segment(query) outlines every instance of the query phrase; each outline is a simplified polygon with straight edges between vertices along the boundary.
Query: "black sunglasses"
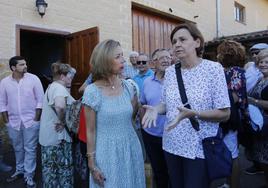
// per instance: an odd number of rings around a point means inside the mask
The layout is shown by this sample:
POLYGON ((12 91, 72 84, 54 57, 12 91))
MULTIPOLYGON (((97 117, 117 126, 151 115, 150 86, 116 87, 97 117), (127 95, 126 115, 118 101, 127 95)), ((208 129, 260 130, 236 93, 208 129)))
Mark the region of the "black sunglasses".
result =
POLYGON ((146 65, 147 61, 137 61, 137 64, 140 65, 141 64, 146 65))
POLYGON ((258 50, 254 50, 256 51, 252 51, 251 54, 252 55, 258 55, 260 51, 258 50))

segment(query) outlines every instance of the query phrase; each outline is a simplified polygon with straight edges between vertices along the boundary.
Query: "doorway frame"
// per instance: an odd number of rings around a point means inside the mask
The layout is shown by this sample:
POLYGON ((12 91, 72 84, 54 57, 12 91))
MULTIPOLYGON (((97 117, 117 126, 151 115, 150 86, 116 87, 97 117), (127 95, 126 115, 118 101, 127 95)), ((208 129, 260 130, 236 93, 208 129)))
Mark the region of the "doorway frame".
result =
POLYGON ((34 26, 21 25, 17 24, 16 27, 16 52, 15 52, 19 57, 20 53, 20 47, 21 49, 20 44, 21 46, 20 41, 20 37, 21 39, 20 32, 23 30, 30 31, 40 33, 54 34, 57 35, 66 36, 72 33, 70 32, 69 32, 58 30, 49 29, 36 27, 34 26))

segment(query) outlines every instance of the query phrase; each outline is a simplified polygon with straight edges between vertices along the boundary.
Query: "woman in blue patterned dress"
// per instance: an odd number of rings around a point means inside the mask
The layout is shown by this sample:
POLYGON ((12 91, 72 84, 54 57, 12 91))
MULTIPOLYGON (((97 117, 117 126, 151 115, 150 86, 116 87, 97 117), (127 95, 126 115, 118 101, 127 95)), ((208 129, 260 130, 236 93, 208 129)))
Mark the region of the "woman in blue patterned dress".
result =
POLYGON ((163 135, 163 151, 164 149, 171 185, 171 187, 182 188, 208 188, 210 184, 207 171, 202 144, 202 139, 207 137, 216 136, 218 129, 219 122, 228 119, 230 112, 229 108, 230 106, 227 87, 223 67, 218 63, 201 58, 204 48, 204 39, 202 35, 195 25, 191 24, 181 24, 174 28, 170 37, 175 57, 177 63, 166 69, 163 86, 161 104, 155 107, 145 105, 146 111, 142 122, 145 127, 149 127, 156 121, 157 115, 166 113, 167 121, 163 135), (177 82, 175 69, 179 62, 181 65, 181 71, 188 100, 192 109, 186 108, 182 102, 177 82), (200 130, 196 131, 192 126, 188 118, 195 117, 199 122, 200 130))
MULTIPOLYGON (((246 121, 249 119, 248 112, 248 106, 246 84, 245 71, 242 67, 244 66, 245 62, 246 54, 245 49, 240 43, 230 40, 226 40, 219 45, 217 49, 218 56, 217 54, 218 61, 222 64, 225 69, 225 73, 228 89, 232 95, 234 100, 234 105, 238 107, 240 114, 240 118, 246 121)), ((225 123, 221 125, 225 136, 224 141, 230 151, 231 151, 233 160, 232 176, 227 179, 227 183, 233 188, 239 188, 239 164, 238 157, 239 153, 237 131, 237 127, 232 127, 229 123, 225 123)), ((224 183, 222 187, 228 187, 224 183)))
POLYGON ((123 70, 123 56, 122 49, 119 43, 113 40, 105 40, 97 45, 93 51, 90 61, 92 68, 92 72, 93 84, 86 87, 83 98, 83 101, 86 119, 87 133, 87 147, 88 165, 91 172, 90 181, 90 188, 100 187, 111 188, 119 188, 123 187, 132 188, 145 188, 145 181, 143 157, 140 143, 132 124, 133 111, 137 108, 137 97, 135 94, 135 90, 131 84, 119 78, 123 70))

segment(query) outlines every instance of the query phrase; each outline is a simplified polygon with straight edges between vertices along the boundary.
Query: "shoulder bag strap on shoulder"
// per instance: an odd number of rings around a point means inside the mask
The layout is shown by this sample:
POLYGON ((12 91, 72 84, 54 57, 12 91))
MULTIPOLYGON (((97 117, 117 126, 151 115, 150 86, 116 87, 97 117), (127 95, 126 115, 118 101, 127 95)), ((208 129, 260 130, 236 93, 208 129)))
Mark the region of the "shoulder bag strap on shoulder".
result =
MULTIPOLYGON (((64 127, 68 135, 72 138, 72 133, 71 132, 67 126, 66 122, 65 124, 64 122, 64 127)), ((48 90, 49 92, 50 84, 47 90, 47 101, 49 104, 48 90)), ((52 105, 51 107, 52 109, 58 118, 58 115, 55 109, 55 107, 54 109, 52 105)))
MULTIPOLYGON (((189 109, 191 109, 191 107, 189 103, 188 102, 187 96, 186 94, 184 85, 181 73, 181 63, 177 63, 175 66, 176 74, 177 81, 180 94, 182 102, 184 106, 185 107, 189 109)), ((192 117, 190 118, 189 118, 192 125, 195 130, 198 131, 200 130, 199 126, 199 122, 193 117, 192 117)))

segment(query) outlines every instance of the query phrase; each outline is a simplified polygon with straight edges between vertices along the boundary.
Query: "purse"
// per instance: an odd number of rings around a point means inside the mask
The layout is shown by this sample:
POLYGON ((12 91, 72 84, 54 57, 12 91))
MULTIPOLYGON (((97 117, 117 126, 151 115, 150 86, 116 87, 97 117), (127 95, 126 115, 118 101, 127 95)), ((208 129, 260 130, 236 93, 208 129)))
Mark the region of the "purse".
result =
MULTIPOLYGON (((207 168, 208 176, 210 180, 211 181, 215 179, 226 177, 230 176, 232 172, 232 157, 231 153, 223 141, 223 135, 220 127, 216 136, 204 138, 202 141, 202 144, 207 168)), ((184 86, 184 85, 181 73, 181 64, 179 63, 178 62, 175 66, 177 80, 180 94, 182 103, 183 103, 184 107, 191 109, 191 107, 188 101, 184 86)), ((190 121, 193 127, 196 131, 199 131, 199 123, 193 116, 190 120, 190 121)))

